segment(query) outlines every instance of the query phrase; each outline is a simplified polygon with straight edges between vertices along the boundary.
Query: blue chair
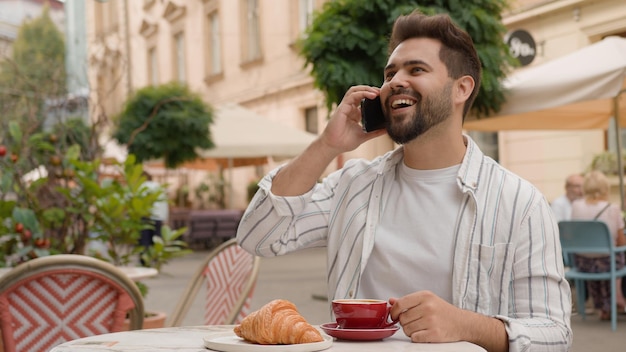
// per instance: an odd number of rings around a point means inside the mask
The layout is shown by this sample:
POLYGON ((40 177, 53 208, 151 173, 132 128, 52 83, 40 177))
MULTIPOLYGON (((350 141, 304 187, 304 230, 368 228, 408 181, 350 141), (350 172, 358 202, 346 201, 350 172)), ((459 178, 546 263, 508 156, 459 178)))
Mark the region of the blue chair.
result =
POLYGON ((615 261, 616 256, 626 251, 626 246, 615 247, 613 237, 608 227, 605 222, 594 220, 573 220, 571 221, 560 221, 558 225, 560 233, 560 238, 565 262, 569 269, 565 273, 566 278, 574 281, 577 299, 577 308, 579 313, 585 320, 585 308, 584 289, 585 281, 595 281, 606 280, 610 281, 611 293, 611 326, 613 331, 616 331, 617 318, 616 295, 616 279, 622 277, 626 277, 626 267, 616 270, 615 261), (573 255, 577 253, 584 253, 605 254, 610 256, 610 271, 599 273, 582 272, 576 266, 573 255))

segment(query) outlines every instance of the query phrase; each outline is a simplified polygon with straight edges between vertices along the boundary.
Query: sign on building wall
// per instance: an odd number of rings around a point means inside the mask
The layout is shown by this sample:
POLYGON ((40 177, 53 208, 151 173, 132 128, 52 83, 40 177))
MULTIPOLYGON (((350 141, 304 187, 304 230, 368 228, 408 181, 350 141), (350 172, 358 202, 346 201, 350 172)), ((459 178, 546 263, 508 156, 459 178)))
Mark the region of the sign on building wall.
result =
POLYGON ((536 45, 534 40, 530 33, 521 29, 519 29, 512 32, 507 35, 506 42, 513 57, 517 58, 522 66, 525 66, 531 63, 534 59, 536 55, 536 45))

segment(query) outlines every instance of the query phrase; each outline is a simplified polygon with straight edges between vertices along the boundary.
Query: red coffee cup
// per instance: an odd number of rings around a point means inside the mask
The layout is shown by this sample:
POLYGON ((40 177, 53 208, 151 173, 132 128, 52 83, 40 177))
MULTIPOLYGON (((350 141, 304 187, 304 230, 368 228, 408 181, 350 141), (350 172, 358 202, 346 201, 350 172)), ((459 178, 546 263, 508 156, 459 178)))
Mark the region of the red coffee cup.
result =
POLYGON ((391 308, 385 300, 367 299, 337 299, 332 301, 332 309, 335 316, 338 327, 348 329, 376 329, 387 328, 396 324, 399 321, 390 321, 389 313, 391 308))

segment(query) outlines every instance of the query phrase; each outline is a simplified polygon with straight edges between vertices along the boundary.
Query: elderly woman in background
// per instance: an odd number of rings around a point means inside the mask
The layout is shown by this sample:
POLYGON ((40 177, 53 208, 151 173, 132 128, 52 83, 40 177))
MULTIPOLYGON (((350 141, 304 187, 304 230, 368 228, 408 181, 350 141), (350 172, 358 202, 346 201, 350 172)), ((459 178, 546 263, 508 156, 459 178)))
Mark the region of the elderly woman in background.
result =
MULTIPOLYGON (((598 220, 606 223, 614 239, 616 246, 626 245, 626 238, 624 234, 624 221, 620 207, 609 202, 609 191, 610 185, 606 176, 601 171, 591 171, 585 177, 583 183, 583 198, 572 202, 572 220, 598 220)), ((600 310, 600 319, 605 320, 610 320, 610 281, 588 281, 587 285, 588 291, 591 295, 595 308, 600 310)), ((610 270, 609 256, 600 254, 578 254, 574 259, 581 271, 590 272, 605 272, 610 270)), ((621 287, 621 280, 618 278, 616 295, 618 308, 623 312, 625 302, 621 287)), ((618 255, 616 265, 618 269, 624 266, 624 255, 618 255)))

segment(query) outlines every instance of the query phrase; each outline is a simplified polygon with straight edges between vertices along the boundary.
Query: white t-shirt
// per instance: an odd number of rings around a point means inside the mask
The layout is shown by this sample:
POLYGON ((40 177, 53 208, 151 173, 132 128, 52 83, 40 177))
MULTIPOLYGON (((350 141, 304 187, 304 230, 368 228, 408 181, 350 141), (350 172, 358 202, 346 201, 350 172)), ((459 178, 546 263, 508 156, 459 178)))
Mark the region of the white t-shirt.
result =
POLYGON ((566 196, 567 195, 563 195, 553 200, 551 207, 555 216, 558 221, 571 220, 572 204, 566 196))
POLYGON ((457 182, 457 175, 460 165, 436 170, 421 170, 409 169, 402 161, 399 165, 398 176, 392 187, 388 203, 385 207, 376 235, 374 247, 361 278, 358 298, 388 299, 392 297, 400 297, 419 290, 430 290, 448 302, 452 302, 452 271, 456 221, 462 201, 462 194, 457 182))

